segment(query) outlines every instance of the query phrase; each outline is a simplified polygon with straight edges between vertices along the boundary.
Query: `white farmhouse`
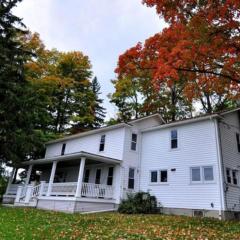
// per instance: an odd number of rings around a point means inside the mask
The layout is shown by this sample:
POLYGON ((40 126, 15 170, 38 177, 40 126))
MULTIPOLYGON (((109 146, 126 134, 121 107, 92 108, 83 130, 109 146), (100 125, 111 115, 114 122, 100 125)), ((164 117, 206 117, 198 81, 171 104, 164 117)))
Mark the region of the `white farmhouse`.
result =
POLYGON ((233 110, 169 123, 164 122, 160 115, 156 114, 139 119, 73 135, 47 143, 45 158, 26 162, 17 168, 13 172, 3 199, 4 203, 13 203, 17 206, 29 206, 46 209, 68 212, 86 212, 116 210, 119 203, 126 197, 127 193, 133 193, 139 191, 148 191, 157 198, 160 209, 163 213, 187 215, 207 216, 225 219, 237 217, 240 212, 240 181, 239 177, 240 163, 240 109, 233 110), (24 183, 18 183, 17 175, 21 168, 27 169, 27 174, 24 183), (39 179, 33 179, 34 173, 38 173, 39 179))

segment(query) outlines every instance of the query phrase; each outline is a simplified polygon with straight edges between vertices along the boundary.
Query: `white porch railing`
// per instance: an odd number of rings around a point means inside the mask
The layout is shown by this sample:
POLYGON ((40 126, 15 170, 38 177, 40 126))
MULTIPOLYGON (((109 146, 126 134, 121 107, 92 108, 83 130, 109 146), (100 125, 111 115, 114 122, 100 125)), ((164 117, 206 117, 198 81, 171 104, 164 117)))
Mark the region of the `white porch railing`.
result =
MULTIPOLYGON (((15 202, 19 202, 23 201, 26 203, 30 201, 35 199, 40 196, 46 196, 48 191, 48 188, 49 184, 42 181, 40 185, 34 186, 30 185, 26 186, 19 186, 17 190, 15 202)), ((114 193, 113 188, 114 187, 102 184, 86 183, 82 183, 81 197, 96 198, 109 199, 113 199, 114 193)), ((65 183, 54 183, 52 184, 50 196, 54 196, 71 197, 75 196, 77 187, 77 182, 67 182, 65 183)))
POLYGON ((100 184, 87 183, 83 183, 82 188, 81 195, 84 197, 97 198, 101 198, 112 199, 113 197, 113 187, 108 185, 100 184))
POLYGON ((68 182, 64 183, 53 183, 52 186, 51 197, 52 195, 61 196, 75 196, 76 191, 77 187, 77 182, 68 182))

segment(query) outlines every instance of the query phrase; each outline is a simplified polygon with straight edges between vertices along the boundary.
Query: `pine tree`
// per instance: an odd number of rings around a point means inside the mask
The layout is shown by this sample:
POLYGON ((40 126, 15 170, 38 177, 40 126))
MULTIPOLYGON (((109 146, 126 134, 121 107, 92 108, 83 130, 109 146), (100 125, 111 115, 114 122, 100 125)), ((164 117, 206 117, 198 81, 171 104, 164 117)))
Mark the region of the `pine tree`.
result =
POLYGON ((97 77, 94 77, 91 84, 91 89, 93 93, 94 98, 93 101, 93 105, 92 109, 94 114, 94 121, 92 125, 92 128, 97 128, 101 126, 104 122, 104 120, 106 113, 106 109, 102 106, 103 104, 103 99, 100 98, 101 91, 101 87, 99 81, 98 83, 97 77))
POLYGON ((32 106, 31 99, 29 99, 31 89, 24 75, 24 65, 28 57, 29 53, 25 51, 21 43, 18 39, 18 36, 25 33, 24 26, 19 18, 13 15, 11 10, 20 0, 1 0, 0 5, 0 158, 2 162, 17 162, 22 161, 31 155, 34 150, 33 148, 36 138, 36 134, 33 130, 32 118, 34 115, 34 109, 32 106))

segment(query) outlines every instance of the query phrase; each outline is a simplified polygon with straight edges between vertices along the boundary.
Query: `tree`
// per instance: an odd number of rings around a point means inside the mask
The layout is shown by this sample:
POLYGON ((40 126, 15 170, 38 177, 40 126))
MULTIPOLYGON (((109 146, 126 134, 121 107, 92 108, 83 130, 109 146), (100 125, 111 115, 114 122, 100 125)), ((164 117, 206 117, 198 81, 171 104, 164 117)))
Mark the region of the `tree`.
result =
POLYGON ((101 87, 97 79, 97 77, 94 77, 91 84, 91 90, 93 94, 92 109, 91 113, 93 114, 95 119, 94 120, 93 124, 92 124, 91 128, 98 128, 102 125, 103 125, 106 112, 106 109, 102 106, 103 104, 103 98, 102 100, 99 96, 101 93, 101 87))
POLYGON ((36 143, 40 137, 38 132, 34 131, 34 127, 32 123, 36 110, 29 96, 31 96, 31 88, 25 77, 24 70, 24 66, 28 58, 31 54, 25 50, 18 37, 21 34, 25 34, 24 27, 20 19, 12 14, 12 9, 20 1, 16 0, 2 0, 0 3, 0 158, 2 162, 14 164, 18 162, 23 161, 32 155, 35 149, 36 143))
POLYGON ((40 39, 39 35, 35 33, 33 34, 30 33, 22 38, 22 41, 27 50, 34 53, 34 57, 29 59, 25 66, 25 70, 29 81, 34 86, 39 99, 40 99, 39 103, 43 106, 42 119, 44 124, 40 124, 40 129, 47 133, 53 133, 53 135, 57 136, 65 133, 83 131, 98 127, 103 123, 104 113, 104 109, 101 105, 103 100, 98 97, 100 90, 100 86, 97 81, 97 79, 91 81, 92 72, 91 68, 91 64, 88 57, 81 52, 60 52, 55 49, 49 50, 46 48, 40 39))
POLYGON ((239 63, 240 57, 240 22, 239 18, 240 14, 240 2, 232 0, 223 1, 221 0, 214 1, 200 0, 201 1, 193 0, 174 1, 166 0, 143 0, 144 3, 151 7, 155 6, 159 14, 168 22, 169 26, 162 33, 155 36, 151 41, 157 41, 159 44, 155 50, 158 54, 156 64, 152 67, 154 68, 153 77, 153 84, 158 88, 164 81, 171 85, 173 81, 178 81, 182 74, 186 79, 186 88, 184 89, 185 95, 189 98, 200 98, 206 112, 212 112, 214 108, 225 105, 225 101, 235 104, 234 100, 239 98, 240 74, 240 67, 239 63), (217 105, 213 104, 217 97, 217 105))
POLYGON ((151 82, 153 77, 152 75, 154 70, 152 65, 155 64, 156 54, 150 50, 154 48, 152 45, 146 42, 144 49, 140 43, 127 51, 119 57, 118 65, 116 71, 118 78, 117 80, 113 81, 115 87, 115 91, 110 100, 117 105, 121 114, 120 113, 120 118, 127 121, 133 117, 138 118, 139 116, 143 116, 155 113, 161 113, 166 121, 180 119, 186 117, 187 115, 191 116, 192 108, 192 104, 183 97, 183 88, 184 84, 183 81, 175 81, 174 85, 163 84, 156 90, 151 82), (145 56, 142 56, 144 52, 145 56))

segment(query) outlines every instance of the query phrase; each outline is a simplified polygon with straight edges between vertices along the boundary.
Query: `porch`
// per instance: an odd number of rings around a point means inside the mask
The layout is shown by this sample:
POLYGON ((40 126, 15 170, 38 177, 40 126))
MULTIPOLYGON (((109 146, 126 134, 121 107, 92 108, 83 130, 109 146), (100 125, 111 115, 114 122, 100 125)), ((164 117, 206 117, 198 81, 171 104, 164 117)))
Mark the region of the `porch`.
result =
POLYGON ((26 177, 23 183, 16 183, 16 173, 17 169, 14 170, 10 179, 4 198, 4 202, 10 202, 10 199, 17 206, 34 206, 38 207, 39 203, 44 203, 49 204, 49 200, 52 201, 70 202, 75 201, 79 202, 112 203, 114 204, 119 202, 120 194, 120 160, 110 158, 83 152, 59 156, 49 159, 42 159, 26 162, 21 167, 27 168, 26 177), (38 180, 34 179, 36 172, 41 173, 38 180))

